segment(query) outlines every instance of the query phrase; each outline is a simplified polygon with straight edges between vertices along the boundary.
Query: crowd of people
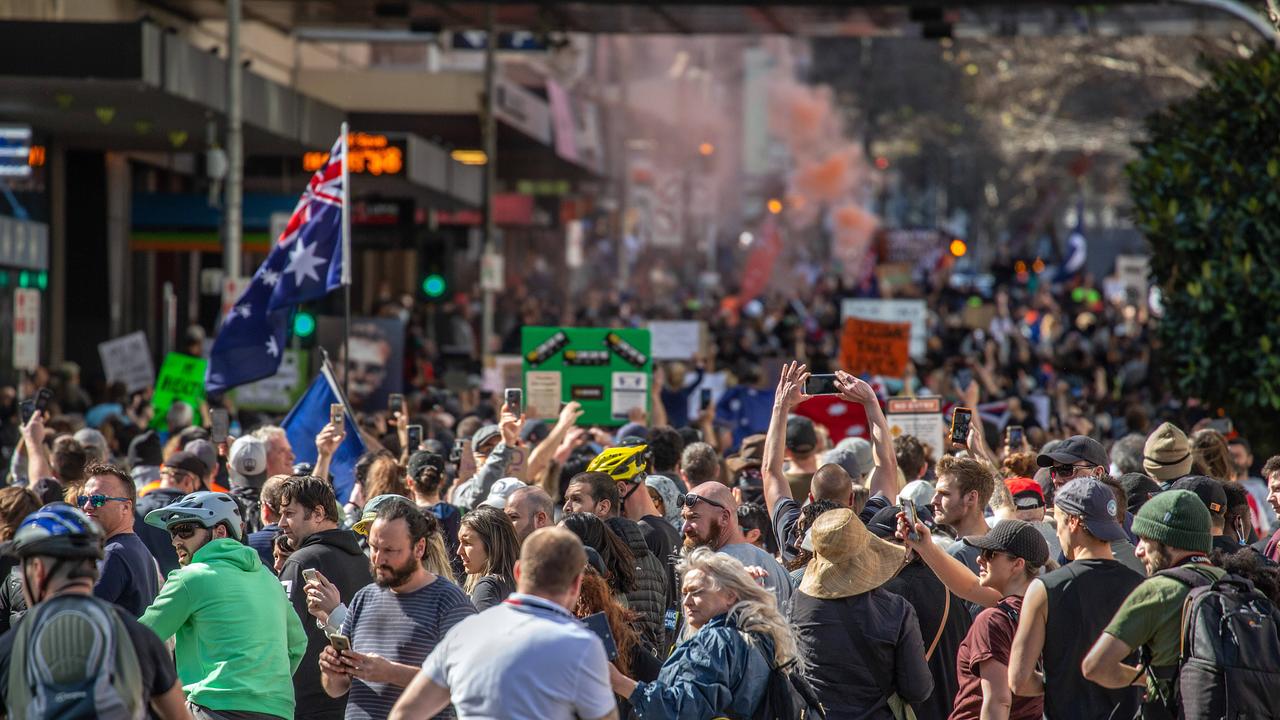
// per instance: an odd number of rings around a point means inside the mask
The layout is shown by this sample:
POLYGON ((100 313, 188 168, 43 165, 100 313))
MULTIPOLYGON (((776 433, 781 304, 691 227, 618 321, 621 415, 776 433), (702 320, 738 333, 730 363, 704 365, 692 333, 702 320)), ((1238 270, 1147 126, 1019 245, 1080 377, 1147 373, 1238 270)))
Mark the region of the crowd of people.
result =
MULTIPOLYGON (((981 324, 965 315, 968 294, 942 283, 929 291, 930 341, 904 378, 857 377, 834 368, 841 297, 854 290, 815 276, 796 299, 684 304, 683 316, 708 320, 710 353, 656 368, 651 407, 620 427, 583 427, 580 404, 569 401, 553 421, 532 420, 475 387, 451 393, 442 379, 456 358, 427 342, 412 344, 404 403, 356 418, 369 451, 354 465, 351 493, 339 493, 329 467, 347 429, 331 422, 315 438, 316 463, 298 465, 287 434, 268 418, 240 412, 226 441, 210 435, 207 409, 175 405, 155 431, 145 401, 110 390, 95 404, 71 367, 33 374, 0 394, 0 439, 9 468, 1 491, 0 692, 9 715, 187 718, 648 718, 789 717, 796 703, 829 718, 1215 718, 1280 714, 1280 455, 1259 463, 1248 441, 1211 403, 1176 399, 1150 365, 1149 310, 1090 293, 1054 293, 1046 286, 1001 283, 981 324), (894 395, 941 397, 945 412, 967 407, 975 422, 958 437, 894 436, 882 403, 894 395), (805 384, 812 372, 835 372, 834 399, 865 424, 817 422, 805 384), (1234 643, 1242 652, 1199 654, 1186 629, 1214 602, 1230 638, 1199 629, 1195 642, 1234 643), (700 408, 689 400, 707 373, 729 374, 719 401, 700 408), (22 423, 16 402, 48 387, 50 403, 22 423), (410 443, 410 424, 426 428, 420 445, 410 443)), ((563 323, 626 325, 640 315, 629 301, 593 292, 563 323)), ((546 304, 530 293, 507 330, 547 321, 546 304)))

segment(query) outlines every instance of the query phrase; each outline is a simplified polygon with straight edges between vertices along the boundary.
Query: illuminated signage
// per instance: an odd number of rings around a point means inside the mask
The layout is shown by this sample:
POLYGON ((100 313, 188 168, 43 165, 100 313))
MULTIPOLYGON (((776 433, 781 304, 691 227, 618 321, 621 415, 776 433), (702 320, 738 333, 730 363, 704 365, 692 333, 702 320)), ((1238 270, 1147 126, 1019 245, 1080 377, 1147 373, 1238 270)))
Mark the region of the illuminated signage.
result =
MULTIPOLYGON (((386 135, 366 133, 351 133, 348 139, 349 157, 349 169, 351 173, 367 174, 376 176, 387 175, 399 175, 404 173, 406 141, 400 138, 390 138, 386 135)), ((306 152, 303 157, 303 169, 307 172, 313 172, 324 166, 328 159, 328 152, 306 152)))

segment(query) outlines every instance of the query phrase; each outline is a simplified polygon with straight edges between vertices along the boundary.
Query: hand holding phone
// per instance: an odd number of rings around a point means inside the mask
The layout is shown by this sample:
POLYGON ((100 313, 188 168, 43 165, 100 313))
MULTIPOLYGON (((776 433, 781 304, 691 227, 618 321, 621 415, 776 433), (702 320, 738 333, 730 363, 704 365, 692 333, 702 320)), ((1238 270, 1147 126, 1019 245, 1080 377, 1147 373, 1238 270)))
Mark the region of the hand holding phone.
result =
POLYGON ((615 662, 618 658, 618 649, 604 612, 597 612, 582 619, 583 623, 591 630, 600 637, 604 645, 607 657, 610 662, 615 662))
POLYGON ((700 410, 705 411, 710 407, 712 399, 712 392, 711 388, 702 388, 700 391, 700 410))
POLYGON ((950 438, 952 443, 963 446, 967 445, 967 440, 972 420, 972 409, 961 407, 956 407, 953 412, 950 438))
POLYGON ((1021 448, 1025 439, 1025 435, 1023 426, 1017 425, 1012 425, 1007 428, 1006 435, 1006 445, 1011 449, 1017 450, 1021 448))
POLYGON ((835 395, 839 394, 839 390, 836 385, 837 376, 834 374, 815 374, 808 377, 804 385, 804 393, 809 396, 822 395, 835 395))
POLYGON ((343 403, 334 403, 330 405, 330 423, 341 429, 345 426, 345 411, 343 403))
POLYGON ((909 529, 908 535, 910 539, 916 541, 920 540, 920 536, 916 526, 919 521, 917 509, 914 501, 909 499, 902 499, 902 505, 909 529))
POLYGON ((340 654, 351 650, 351 642, 348 636, 334 633, 328 636, 331 644, 340 654))
POLYGON ((404 395, 400 393, 390 393, 388 400, 388 405, 389 417, 398 424, 400 418, 404 411, 404 395))
POLYGON ((504 392, 504 401, 509 411, 518 418, 522 413, 522 390, 518 388, 507 388, 504 392))
POLYGON ((305 582, 313 582, 318 580, 318 576, 319 574, 317 570, 312 568, 304 568, 301 573, 305 582))
POLYGON ((407 429, 408 445, 408 451, 412 453, 417 451, 421 445, 423 437, 423 425, 409 425, 407 429))

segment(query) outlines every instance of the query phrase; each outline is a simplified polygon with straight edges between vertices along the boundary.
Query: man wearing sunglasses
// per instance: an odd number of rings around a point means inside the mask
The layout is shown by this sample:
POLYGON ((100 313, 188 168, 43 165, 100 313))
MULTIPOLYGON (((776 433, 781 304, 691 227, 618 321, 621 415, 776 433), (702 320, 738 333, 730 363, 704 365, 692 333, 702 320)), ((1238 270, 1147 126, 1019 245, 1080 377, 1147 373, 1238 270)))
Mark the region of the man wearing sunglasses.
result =
POLYGON ((1110 463, 1107 453, 1099 442, 1090 437, 1082 435, 1075 435, 1064 440, 1049 452, 1041 453, 1037 458, 1037 465, 1042 468, 1049 468, 1051 481, 1056 491, 1072 480, 1081 477, 1100 477, 1106 474, 1110 463))
POLYGON ((721 483, 713 481, 696 486, 683 498, 681 512, 683 522, 684 547, 688 549, 704 546, 738 559, 746 566, 763 568, 767 575, 762 584, 775 594, 779 608, 785 612, 791 597, 791 584, 789 574, 771 555, 747 541, 737 520, 737 504, 730 489, 721 483))
POLYGON ((137 618, 152 602, 161 586, 157 563, 134 530, 134 506, 136 489, 130 477, 121 470, 109 464, 95 464, 87 468, 88 479, 75 504, 102 527, 105 539, 104 554, 93 592, 97 598, 119 605, 137 618))

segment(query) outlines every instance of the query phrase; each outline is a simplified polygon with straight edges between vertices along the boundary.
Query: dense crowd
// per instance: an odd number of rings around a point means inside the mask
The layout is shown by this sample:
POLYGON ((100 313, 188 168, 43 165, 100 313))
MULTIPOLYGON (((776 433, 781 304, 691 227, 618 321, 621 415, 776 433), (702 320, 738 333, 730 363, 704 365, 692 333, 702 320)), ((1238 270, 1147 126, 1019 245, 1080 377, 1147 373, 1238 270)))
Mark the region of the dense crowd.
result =
POLYGON ((536 293, 518 294, 503 336, 509 346, 524 324, 631 326, 654 317, 703 319, 711 337, 707 354, 656 368, 651 407, 621 427, 583 427, 579 403, 569 401, 553 421, 531 420, 473 383, 451 391, 445 376, 475 371, 476 348, 463 298, 443 328, 426 328, 419 308, 387 300, 385 312, 406 314, 411 328, 403 403, 356 418, 368 451, 354 466, 351 493, 340 493, 330 468, 347 428, 331 421, 314 437, 316 463, 298 465, 287 434, 272 419, 240 411, 226 440, 209 433, 209 407, 173 406, 155 431, 148 396, 110 387, 90 397, 73 366, 35 373, 0 391, 0 440, 8 467, 1 495, 0 694, 12 716, 208 718, 750 718, 1164 718, 1275 717, 1280 707, 1280 522, 1280 456, 1254 459, 1248 439, 1208 401, 1176 398, 1151 366, 1150 309, 1093 292, 1087 280, 1070 293, 1002 277, 980 322, 969 312, 971 291, 948 281, 927 280, 929 343, 903 378, 857 377, 835 369, 842 299, 877 292, 875 287, 848 287, 815 273, 795 298, 684 297, 663 308, 594 291, 556 318, 536 293), (892 433, 882 404, 890 396, 939 396, 946 412, 972 410, 973 424, 934 439, 892 433), (835 400, 865 423, 816 423, 812 407, 835 400), (727 373, 724 393, 705 407, 689 400, 710 373, 727 373), (810 373, 836 372, 835 391, 820 398, 805 394, 810 373), (18 402, 48 388, 47 406, 22 423, 18 402), (416 447, 408 426, 425 427, 416 447))

